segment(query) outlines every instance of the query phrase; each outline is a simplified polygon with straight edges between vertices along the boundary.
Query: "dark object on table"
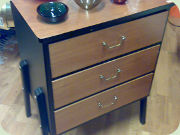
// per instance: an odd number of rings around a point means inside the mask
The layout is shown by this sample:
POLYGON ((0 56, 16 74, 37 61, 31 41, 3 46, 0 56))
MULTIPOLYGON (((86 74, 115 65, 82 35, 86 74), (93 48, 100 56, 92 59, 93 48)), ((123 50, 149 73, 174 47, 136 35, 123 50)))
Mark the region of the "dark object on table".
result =
POLYGON ((68 11, 68 7, 63 3, 59 2, 48 2, 44 3, 38 6, 37 11, 38 13, 44 21, 49 22, 50 22, 54 23, 59 22, 64 20, 66 16, 68 11))
POLYGON ((127 0, 113 0, 111 1, 117 4, 125 4, 127 0))

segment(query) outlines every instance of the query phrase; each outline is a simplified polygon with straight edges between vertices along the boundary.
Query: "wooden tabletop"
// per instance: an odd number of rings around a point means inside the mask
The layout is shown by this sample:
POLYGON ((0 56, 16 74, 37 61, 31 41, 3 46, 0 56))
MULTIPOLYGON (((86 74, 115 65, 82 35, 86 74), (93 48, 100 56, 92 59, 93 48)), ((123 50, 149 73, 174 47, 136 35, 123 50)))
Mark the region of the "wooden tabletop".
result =
POLYGON ((87 11, 82 9, 78 6, 76 4, 73 0, 58 0, 66 4, 69 8, 68 16, 66 20, 66 21, 56 24, 49 24, 44 22, 39 18, 37 13, 36 10, 39 4, 46 1, 40 0, 12 0, 13 3, 23 17, 34 33, 39 39, 43 39, 63 34, 69 32, 95 25, 105 22, 120 18, 127 16, 147 10, 161 6, 169 4, 166 0, 128 0, 127 4, 125 5, 118 5, 111 2, 111 0, 102 0, 102 2, 95 8, 91 10, 87 11))

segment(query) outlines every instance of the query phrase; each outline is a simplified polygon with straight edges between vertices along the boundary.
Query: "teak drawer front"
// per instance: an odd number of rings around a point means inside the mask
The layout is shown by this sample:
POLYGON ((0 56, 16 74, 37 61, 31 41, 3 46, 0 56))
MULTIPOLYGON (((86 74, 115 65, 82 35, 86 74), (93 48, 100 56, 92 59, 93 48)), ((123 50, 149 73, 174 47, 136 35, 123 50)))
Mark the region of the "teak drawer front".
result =
POLYGON ((54 104, 55 108, 61 107, 62 106, 73 102, 77 100, 85 97, 110 87, 128 80, 144 74, 152 71, 156 68, 155 67, 160 45, 153 47, 128 55, 100 65, 68 76, 54 81, 52 82, 53 88, 54 104), (111 77, 115 77, 113 79, 109 80, 101 79, 99 75, 103 75, 106 79, 111 77), (122 70, 117 75, 117 69, 118 69, 122 70))
POLYGON ((112 27, 94 32, 73 38, 69 39, 49 45, 50 59, 51 64, 52 78, 54 78, 67 73, 89 66, 116 56, 142 48, 161 41, 162 39, 164 29, 167 17, 168 12, 165 12, 139 19, 112 27), (109 49, 109 48, 102 45, 102 42, 106 42, 110 46, 118 45, 121 41, 121 36, 127 36, 121 46, 109 49))
POLYGON ((150 90, 153 74, 150 74, 143 77, 134 80, 129 82, 113 88, 106 91, 93 96, 86 99, 73 104, 59 110, 55 111, 55 113, 56 133, 59 134, 67 130, 75 127, 94 118, 118 108, 122 106, 142 98, 146 96, 148 96, 150 90))

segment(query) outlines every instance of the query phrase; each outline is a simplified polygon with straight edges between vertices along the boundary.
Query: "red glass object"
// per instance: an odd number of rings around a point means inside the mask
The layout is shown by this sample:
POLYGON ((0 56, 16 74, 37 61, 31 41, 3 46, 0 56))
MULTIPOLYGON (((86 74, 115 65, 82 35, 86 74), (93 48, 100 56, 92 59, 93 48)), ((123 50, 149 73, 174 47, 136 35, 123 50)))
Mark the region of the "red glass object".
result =
POLYGON ((127 0, 113 0, 111 1, 117 4, 125 4, 127 0))
POLYGON ((174 6, 170 9, 170 11, 169 15, 175 17, 176 18, 180 18, 180 10, 179 9, 176 5, 174 6))
POLYGON ((180 27, 180 12, 179 8, 175 5, 170 9, 168 20, 169 20, 170 24, 173 24, 175 26, 180 27))

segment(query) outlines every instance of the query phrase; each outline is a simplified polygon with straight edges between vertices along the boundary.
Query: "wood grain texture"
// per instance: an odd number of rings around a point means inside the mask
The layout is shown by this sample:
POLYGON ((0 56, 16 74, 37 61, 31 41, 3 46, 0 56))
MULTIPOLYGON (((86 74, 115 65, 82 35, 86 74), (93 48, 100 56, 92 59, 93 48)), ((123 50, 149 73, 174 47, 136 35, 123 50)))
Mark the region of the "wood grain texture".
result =
POLYGON ((140 19, 130 22, 109 28, 81 36, 70 39, 52 44, 49 46, 50 52, 51 69, 52 73, 52 77, 56 77, 84 67, 89 66, 98 62, 100 62, 122 54, 136 50, 144 47, 161 41, 162 39, 164 28, 168 13, 164 12, 159 14, 158 14, 140 19), (127 38, 121 46, 111 49, 105 48, 107 47, 102 46, 102 42, 105 41, 111 46, 119 44, 123 35, 127 37, 127 38))
MULTIPOLYGON (((172 27, 168 23, 163 44, 161 49, 154 80, 153 83, 150 96, 148 99, 147 110, 147 121, 146 125, 141 125, 139 121, 139 102, 121 108, 116 111, 95 119, 72 130, 62 135, 168 135, 176 130, 180 122, 180 97, 179 99, 180 91, 179 92, 180 85, 179 81, 180 71, 180 46, 180 28, 172 27)), ((32 113, 32 117, 26 119, 23 99, 22 86, 21 82, 20 73, 18 66, 19 62, 19 56, 16 49, 13 51, 6 51, 2 54, 7 58, 4 65, 0 65, 0 115, 1 113, 0 121, 0 125, 5 131, 11 135, 41 135, 41 131, 39 125, 37 112, 35 102, 31 102, 33 112, 32 113)))
POLYGON ((75 101, 105 89, 112 86, 123 82, 144 74, 153 71, 155 68, 156 63, 158 54, 159 54, 159 49, 160 45, 154 47, 146 49, 142 51, 123 57, 114 60, 109 62, 89 69, 60 79, 56 80, 52 82, 53 87, 54 103, 55 108, 57 108, 75 101), (107 78, 114 76, 117 72, 118 67, 122 71, 119 73, 117 78, 107 81, 103 80, 99 78, 100 75, 104 75, 107 78))
POLYGON ((57 0, 63 2, 69 7, 69 11, 67 20, 61 23, 57 24, 49 24, 44 22, 40 20, 36 11, 37 6, 45 1, 37 0, 12 0, 15 5, 27 23, 38 38, 42 39, 62 34, 68 32, 94 25, 120 18, 127 16, 147 10, 168 4, 165 0, 129 0, 127 4, 122 6, 114 4, 109 0, 103 0, 101 4, 100 4, 94 9, 90 11, 87 11, 83 10, 78 6, 76 4, 73 0, 57 0))
POLYGON ((121 85, 91 97, 71 105, 59 110, 55 111, 56 132, 58 134, 59 134, 78 125, 101 115, 108 112, 118 108, 121 106, 125 105, 136 100, 144 97, 148 95, 149 94, 152 80, 153 74, 152 74, 145 76, 121 85), (100 102, 106 107, 102 108, 99 108, 98 105, 99 101, 100 102), (114 100, 114 95, 118 98, 116 102, 114 100), (110 104, 115 103, 112 105, 110 104))

